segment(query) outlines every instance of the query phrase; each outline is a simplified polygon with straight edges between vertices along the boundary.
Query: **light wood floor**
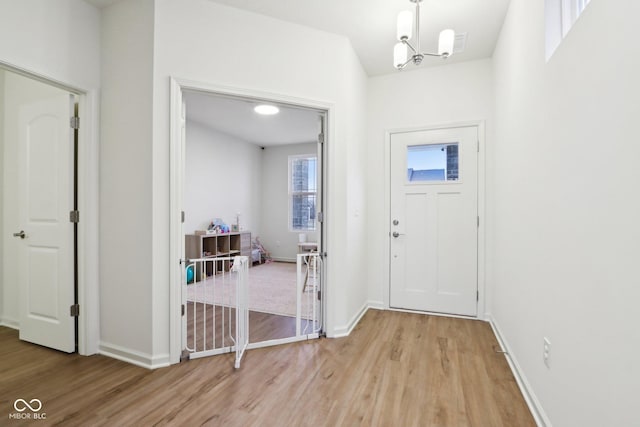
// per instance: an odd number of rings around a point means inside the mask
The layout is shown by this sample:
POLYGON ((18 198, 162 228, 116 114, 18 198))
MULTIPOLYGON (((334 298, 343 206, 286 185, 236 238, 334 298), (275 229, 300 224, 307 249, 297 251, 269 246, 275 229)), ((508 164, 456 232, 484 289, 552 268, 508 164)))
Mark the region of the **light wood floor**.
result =
POLYGON ((101 356, 84 357, 64 354, 19 341, 15 330, 0 328, 0 424, 18 425, 22 422, 6 419, 16 398, 41 399, 47 422, 37 421, 34 425, 144 426, 148 425, 275 426, 426 426, 523 427, 535 425, 503 356, 494 352, 495 339, 488 324, 484 322, 395 312, 370 310, 348 338, 324 339, 248 351, 240 369, 234 371, 232 354, 189 361, 176 366, 151 371, 101 356))

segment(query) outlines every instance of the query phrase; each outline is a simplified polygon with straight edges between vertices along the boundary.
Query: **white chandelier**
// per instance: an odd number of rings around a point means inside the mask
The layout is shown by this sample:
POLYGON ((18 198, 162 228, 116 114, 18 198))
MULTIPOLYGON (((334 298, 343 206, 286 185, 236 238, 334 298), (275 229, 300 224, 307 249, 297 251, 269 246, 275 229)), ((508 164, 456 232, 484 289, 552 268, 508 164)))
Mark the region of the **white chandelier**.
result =
POLYGON ((416 36, 415 47, 408 43, 412 36, 413 13, 408 10, 403 11, 398 14, 397 25, 397 38, 399 42, 394 46, 394 67, 401 70, 412 61, 415 65, 420 65, 425 56, 431 56, 442 57, 444 60, 453 54, 453 50, 455 35, 454 29, 446 29, 440 32, 439 41, 438 53, 429 53, 420 51, 420 4, 423 0, 409 0, 416 4, 415 11, 415 20, 416 36), (409 48, 412 53, 410 57, 409 53, 409 48))

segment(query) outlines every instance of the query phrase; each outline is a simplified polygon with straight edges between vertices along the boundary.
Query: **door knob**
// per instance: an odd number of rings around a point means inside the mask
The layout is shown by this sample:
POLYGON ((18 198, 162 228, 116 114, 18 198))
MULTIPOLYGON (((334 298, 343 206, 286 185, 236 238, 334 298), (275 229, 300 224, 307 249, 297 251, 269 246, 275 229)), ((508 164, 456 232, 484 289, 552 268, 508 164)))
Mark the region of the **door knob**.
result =
POLYGON ((22 229, 21 231, 17 233, 13 233, 13 236, 16 237, 21 237, 19 238, 24 239, 26 236, 25 232, 22 229))
POLYGON ((393 237, 396 238, 400 236, 400 235, 404 235, 404 233, 401 233, 394 231, 392 234, 393 237))

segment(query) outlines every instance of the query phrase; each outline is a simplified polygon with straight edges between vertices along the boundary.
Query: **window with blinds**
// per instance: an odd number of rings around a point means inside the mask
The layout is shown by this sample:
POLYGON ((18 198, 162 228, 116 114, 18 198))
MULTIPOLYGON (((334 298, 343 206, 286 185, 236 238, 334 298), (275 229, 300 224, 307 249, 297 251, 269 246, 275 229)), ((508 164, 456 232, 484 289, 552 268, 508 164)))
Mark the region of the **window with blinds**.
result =
POLYGON ((316 180, 317 172, 316 170, 317 160, 316 156, 310 155, 303 156, 289 156, 289 214, 290 220, 289 225, 291 231, 313 231, 316 227, 316 207, 317 189, 316 180))

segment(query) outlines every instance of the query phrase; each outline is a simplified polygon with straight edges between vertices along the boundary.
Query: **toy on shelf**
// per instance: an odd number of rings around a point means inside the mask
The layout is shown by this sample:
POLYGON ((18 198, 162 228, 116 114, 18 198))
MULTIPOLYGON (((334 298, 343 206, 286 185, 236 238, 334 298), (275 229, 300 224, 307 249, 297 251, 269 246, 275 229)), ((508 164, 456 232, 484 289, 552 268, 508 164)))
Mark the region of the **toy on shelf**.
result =
POLYGON ((210 232, 214 232, 210 234, 216 234, 229 233, 230 229, 228 225, 223 222, 221 218, 215 218, 210 224, 208 228, 209 233, 210 232))

